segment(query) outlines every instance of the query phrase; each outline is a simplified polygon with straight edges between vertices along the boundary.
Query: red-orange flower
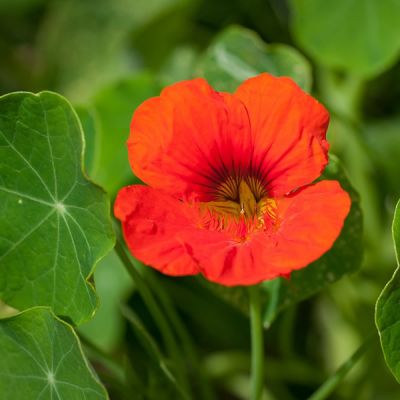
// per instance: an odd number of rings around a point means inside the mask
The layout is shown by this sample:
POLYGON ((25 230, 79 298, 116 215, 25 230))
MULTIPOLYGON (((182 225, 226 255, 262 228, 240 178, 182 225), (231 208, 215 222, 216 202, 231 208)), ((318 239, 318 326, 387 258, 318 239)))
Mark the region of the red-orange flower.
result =
POLYGON ((128 144, 129 158, 134 173, 149 186, 137 185, 125 187, 119 192, 115 205, 115 214, 122 222, 125 239, 132 254, 145 263, 169 275, 203 274, 207 279, 227 285, 247 285, 284 275, 306 266, 330 249, 340 232, 350 207, 350 198, 337 181, 322 181, 312 184, 320 175, 328 160, 328 144, 325 137, 329 116, 324 107, 303 91, 290 78, 276 78, 266 73, 243 82, 234 94, 215 92, 203 78, 185 81, 166 87, 159 97, 148 99, 134 112, 128 144))

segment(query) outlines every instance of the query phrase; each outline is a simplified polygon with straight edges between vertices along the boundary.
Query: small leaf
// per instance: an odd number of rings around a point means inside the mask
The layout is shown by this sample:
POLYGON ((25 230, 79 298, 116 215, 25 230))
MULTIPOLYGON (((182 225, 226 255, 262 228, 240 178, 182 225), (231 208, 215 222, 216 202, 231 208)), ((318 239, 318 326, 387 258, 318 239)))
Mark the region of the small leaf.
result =
POLYGON ((82 172, 82 131, 76 115, 69 103, 59 95, 47 91, 36 95, 29 93, 14 93, 0 98, 0 290, 0 297, 8 304, 19 309, 24 309, 37 305, 51 306, 57 315, 68 317, 77 325, 92 315, 96 307, 96 297, 92 286, 88 281, 95 264, 111 249, 114 239, 109 213, 109 202, 104 191, 87 180, 82 172))
POLYGON ((373 162, 370 167, 373 168, 375 173, 378 171, 382 174, 378 179, 385 181, 382 185, 385 191, 384 196, 390 195, 394 205, 400 194, 400 187, 398 178, 400 174, 400 164, 398 161, 400 157, 400 137, 399 133, 400 119, 400 115, 395 115, 392 117, 373 120, 368 122, 364 128, 364 133, 365 143, 368 147, 368 155, 373 156, 373 162))
POLYGON ((326 1, 322 0, 291 0, 292 15, 292 23, 293 33, 299 43, 317 61, 322 64, 333 68, 346 70, 366 78, 374 76, 386 69, 397 60, 400 47, 400 26, 398 22, 400 13, 400 1, 366 0, 352 1, 346 0, 326 1))
MULTIPOLYGON (((380 295, 376 304, 376 311, 375 313, 376 323, 380 336, 382 348, 387 365, 399 383, 400 383, 400 295, 400 266, 398 266, 392 278, 387 284, 380 295)), ((396 207, 393 223, 393 237, 398 265, 400 265, 400 200, 396 207)))
POLYGON ((345 275, 356 271, 360 266, 362 261, 363 247, 362 234, 363 230, 362 217, 359 197, 349 182, 340 164, 336 158, 331 155, 329 164, 322 175, 320 180, 338 180, 343 188, 350 194, 352 200, 352 204, 350 212, 345 222, 342 232, 330 250, 320 258, 305 268, 292 273, 289 279, 280 278, 274 281, 265 281, 262 285, 267 296, 267 305, 264 317, 264 322, 266 326, 270 325, 273 320, 279 312, 290 305, 307 298, 328 286, 338 280, 345 275))
POLYGON ((77 337, 70 325, 55 317, 48 308, 36 307, 14 316, 0 321, 0 389, 1 397, 5 399, 21 400, 32 399, 74 399, 99 400, 108 398, 107 393, 96 377, 84 356, 77 337))
POLYGON ((311 68, 307 61, 301 54, 291 47, 280 44, 267 45, 256 33, 238 26, 231 26, 218 35, 203 57, 198 67, 198 71, 216 90, 233 92, 243 80, 267 71, 276 76, 289 76, 305 90, 309 91, 311 87, 311 68))

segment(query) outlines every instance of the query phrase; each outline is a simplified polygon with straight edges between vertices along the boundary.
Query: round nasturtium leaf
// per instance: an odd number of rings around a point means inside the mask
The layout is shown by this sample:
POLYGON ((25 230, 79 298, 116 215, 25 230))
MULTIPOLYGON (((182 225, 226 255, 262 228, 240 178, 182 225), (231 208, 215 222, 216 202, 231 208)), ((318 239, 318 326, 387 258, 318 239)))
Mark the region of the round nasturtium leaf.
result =
POLYGON ((31 399, 76 399, 97 400, 108 399, 107 393, 96 377, 84 356, 77 337, 70 325, 54 316, 48 308, 36 307, 6 319, 0 320, 0 393, 2 399, 24 400, 31 399))
POLYGON ((397 60, 400 52, 400 0, 337 0, 333 1, 319 0, 291 0, 293 34, 301 46, 320 64, 334 68, 345 70, 366 78, 373 77, 389 67, 397 60))
POLYGON ((400 200, 396 207, 393 223, 393 236, 394 244, 398 266, 394 274, 381 293, 376 304, 376 314, 375 312, 376 323, 380 337, 382 348, 387 365, 400 384, 400 293, 400 200))
POLYGON ((311 68, 306 59, 296 50, 287 45, 277 44, 267 44, 255 33, 239 26, 231 26, 218 35, 201 59, 197 69, 199 75, 204 77, 216 90, 232 92, 237 88, 242 81, 263 72, 268 72, 276 76, 289 76, 303 89, 309 92, 312 83, 311 68))
POLYGON ((86 178, 82 171, 83 136, 80 123, 70 104, 58 94, 43 92, 36 95, 29 93, 15 93, 0 97, 0 298, 8 304, 20 310, 39 305, 51 306, 56 314, 71 319, 76 325, 87 319, 94 313, 97 301, 93 287, 88 281, 95 264, 113 247, 114 239, 110 217, 109 201, 105 192, 86 178))

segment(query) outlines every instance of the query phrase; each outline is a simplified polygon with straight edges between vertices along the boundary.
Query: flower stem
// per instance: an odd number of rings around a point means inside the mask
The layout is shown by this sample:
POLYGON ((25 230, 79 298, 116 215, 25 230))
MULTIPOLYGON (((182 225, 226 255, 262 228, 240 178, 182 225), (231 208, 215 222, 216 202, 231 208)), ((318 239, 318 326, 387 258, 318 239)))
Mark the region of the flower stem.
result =
POLYGON ((191 338, 175 308, 170 298, 165 291, 163 286, 161 285, 153 271, 149 270, 147 274, 147 278, 154 288, 154 293, 158 297, 167 317, 168 317, 178 336, 184 353, 192 365, 195 370, 196 375, 199 380, 200 384, 198 389, 201 394, 199 398, 206 400, 214 400, 215 397, 205 372, 201 364, 191 338))
POLYGON ((183 357, 179 350, 179 348, 168 322, 160 307, 146 283, 142 278, 140 274, 136 269, 134 264, 130 258, 120 238, 118 238, 114 249, 135 283, 136 287, 159 329, 164 341, 165 346, 169 354, 176 364, 178 371, 180 381, 185 390, 188 391, 190 386, 187 377, 187 373, 185 369, 183 357))
POLYGON ((346 376, 353 367, 370 347, 371 341, 375 338, 375 333, 370 335, 369 335, 362 345, 357 349, 345 363, 341 365, 334 375, 332 375, 329 379, 325 381, 322 385, 308 400, 324 400, 328 398, 334 391, 346 376))
POLYGON ((250 307, 251 331, 251 380, 252 378, 251 387, 251 400, 260 400, 262 395, 264 379, 264 353, 263 330, 260 295, 260 287, 257 285, 249 287, 250 307))

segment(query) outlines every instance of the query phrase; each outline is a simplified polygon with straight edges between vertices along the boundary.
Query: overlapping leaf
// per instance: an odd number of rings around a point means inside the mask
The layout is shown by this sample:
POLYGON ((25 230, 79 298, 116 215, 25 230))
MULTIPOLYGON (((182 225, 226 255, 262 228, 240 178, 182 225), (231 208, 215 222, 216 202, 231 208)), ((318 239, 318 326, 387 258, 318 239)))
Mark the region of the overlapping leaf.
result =
POLYGON ((84 356, 78 340, 74 332, 70 326, 57 318, 46 308, 36 307, 14 316, 0 321, 0 393, 2 399, 24 400, 29 399, 75 399, 98 400, 107 399, 108 397, 104 388, 99 382, 84 356))
POLYGON ((306 59, 296 50, 288 46, 280 44, 274 44, 268 45, 262 41, 256 33, 238 26, 229 27, 219 35, 208 49, 199 64, 198 71, 201 76, 205 77, 216 90, 233 92, 242 81, 263 72, 268 72, 276 76, 289 76, 305 90, 311 90, 311 69, 306 59))
MULTIPOLYGON (((393 276, 383 290, 376 304, 376 324, 380 335, 381 343, 386 362, 399 383, 400 383, 400 296, 400 269, 399 265, 393 276)), ((400 265, 400 201, 397 205, 393 222, 393 237, 397 261, 400 265)))
POLYGON ((108 252, 113 244, 113 235, 109 214, 109 202, 104 191, 87 180, 82 172, 82 131, 75 113, 67 101, 60 96, 49 92, 43 92, 37 95, 26 93, 14 93, 0 98, 0 298, 15 308, 22 309, 37 305, 47 305, 52 307, 56 314, 68 317, 78 324, 92 315, 96 306, 96 298, 92 285, 87 281, 96 262, 108 252))

